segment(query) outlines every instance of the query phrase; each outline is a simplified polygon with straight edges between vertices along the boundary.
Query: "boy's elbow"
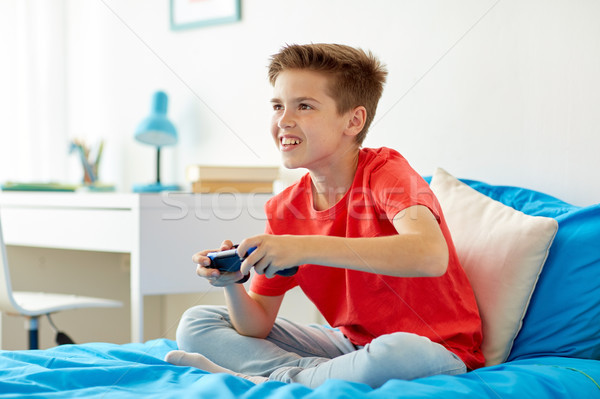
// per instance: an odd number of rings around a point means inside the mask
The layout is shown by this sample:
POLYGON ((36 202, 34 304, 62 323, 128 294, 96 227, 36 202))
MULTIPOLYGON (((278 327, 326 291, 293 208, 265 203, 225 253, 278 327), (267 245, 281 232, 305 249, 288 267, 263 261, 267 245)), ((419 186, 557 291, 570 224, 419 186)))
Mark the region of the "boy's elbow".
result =
POLYGON ((429 259, 425 262, 427 266, 423 270, 425 275, 429 277, 438 277, 443 276, 446 272, 448 267, 449 259, 449 253, 448 248, 445 242, 445 243, 435 250, 432 250, 430 254, 429 259))
POLYGON ((261 329, 252 330, 248 329, 249 330, 236 329, 237 333, 243 336, 250 337, 250 338, 265 339, 270 334, 271 330, 261 329))
POLYGON ((436 261, 432 262, 432 263, 428 270, 430 278, 431 277, 440 277, 444 275, 446 273, 448 265, 448 256, 444 257, 443 257, 436 261))
POLYGON ((271 333, 272 327, 272 326, 269 328, 262 328, 259 330, 255 331, 253 335, 250 335, 254 338, 262 339, 266 339, 269 335, 271 333))
POLYGON ((239 325, 233 321, 233 326, 237 333, 243 336, 254 338, 263 339, 267 337, 270 333, 275 323, 268 324, 270 323, 253 323, 246 325, 239 325))

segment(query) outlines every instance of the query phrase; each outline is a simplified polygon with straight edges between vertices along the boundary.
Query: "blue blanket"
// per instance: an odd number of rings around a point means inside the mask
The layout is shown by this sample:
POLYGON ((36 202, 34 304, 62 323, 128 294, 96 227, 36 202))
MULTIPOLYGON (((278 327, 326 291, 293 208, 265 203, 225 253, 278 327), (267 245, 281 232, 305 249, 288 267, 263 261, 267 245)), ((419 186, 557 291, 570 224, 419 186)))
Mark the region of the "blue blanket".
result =
POLYGON ((300 385, 272 382, 256 385, 240 378, 222 374, 210 374, 197 369, 173 366, 161 360, 168 351, 176 348, 175 342, 163 338, 142 344, 128 344, 122 345, 99 343, 61 346, 44 350, 24 351, 0 351, 0 397, 5 398, 37 397, 41 398, 94 397, 117 398, 121 397, 194 398, 305 398, 429 398, 433 397, 454 398, 507 398, 514 397, 563 398, 571 397, 600 398, 600 361, 554 357, 544 357, 515 361, 497 366, 484 368, 459 376, 439 376, 410 381, 391 380, 379 389, 373 389, 361 384, 332 380, 314 390, 300 385))
POLYGON ((559 221, 559 229, 532 298, 521 330, 515 341, 507 363, 481 369, 458 376, 435 376, 412 381, 390 380, 380 388, 374 389, 361 384, 332 380, 313 390, 300 385, 270 382, 257 386, 241 378, 220 374, 211 374, 192 368, 173 366, 163 361, 164 355, 176 347, 175 342, 163 339, 137 344, 118 345, 105 343, 70 345, 38 351, 0 351, 0 398, 32 397, 47 398, 83 397, 204 398, 216 399, 243 398, 328 398, 445 398, 600 398, 600 359, 600 345, 600 331, 597 324, 600 319, 600 250, 600 204, 580 208, 546 195, 521 188, 496 186, 474 181, 465 181, 472 187, 494 199, 530 215, 554 217, 559 221))

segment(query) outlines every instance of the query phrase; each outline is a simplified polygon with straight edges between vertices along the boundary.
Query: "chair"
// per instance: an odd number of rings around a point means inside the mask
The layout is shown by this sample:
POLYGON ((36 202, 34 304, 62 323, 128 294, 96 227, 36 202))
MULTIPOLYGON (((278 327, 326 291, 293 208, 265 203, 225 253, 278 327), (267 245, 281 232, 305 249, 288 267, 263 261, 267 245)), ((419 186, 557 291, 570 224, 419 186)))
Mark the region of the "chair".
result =
POLYGON ((66 335, 56 329, 50 318, 50 314, 65 310, 85 308, 97 308, 120 307, 124 304, 119 301, 90 297, 53 293, 12 291, 10 276, 6 253, 6 248, 3 240, 1 220, 0 223, 0 312, 20 315, 29 319, 28 329, 29 335, 29 349, 38 349, 39 321, 40 316, 47 315, 51 325, 57 331, 57 343, 73 343, 66 335))

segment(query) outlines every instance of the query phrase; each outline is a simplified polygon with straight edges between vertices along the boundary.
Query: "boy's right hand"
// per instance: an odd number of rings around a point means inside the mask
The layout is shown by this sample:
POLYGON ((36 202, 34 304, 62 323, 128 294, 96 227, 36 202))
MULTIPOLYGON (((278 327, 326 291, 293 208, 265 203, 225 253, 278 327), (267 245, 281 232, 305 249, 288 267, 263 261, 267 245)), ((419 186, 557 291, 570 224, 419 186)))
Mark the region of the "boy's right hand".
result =
POLYGON ((198 276, 206 278, 211 285, 218 287, 224 287, 235 283, 243 278, 244 276, 241 271, 233 272, 227 272, 221 273, 219 270, 206 267, 210 265, 211 260, 206 255, 211 252, 228 250, 233 248, 233 243, 229 240, 225 240, 221 245, 220 249, 205 250, 194 254, 192 260, 197 266, 196 272, 198 276))

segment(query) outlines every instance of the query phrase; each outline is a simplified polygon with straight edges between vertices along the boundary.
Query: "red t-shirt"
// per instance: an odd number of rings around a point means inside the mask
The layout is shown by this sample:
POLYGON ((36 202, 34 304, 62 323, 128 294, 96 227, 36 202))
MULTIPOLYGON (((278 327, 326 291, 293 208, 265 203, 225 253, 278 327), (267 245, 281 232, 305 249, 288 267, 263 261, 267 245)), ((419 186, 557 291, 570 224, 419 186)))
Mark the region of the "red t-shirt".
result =
POLYGON ((320 311, 331 326, 337 327, 356 345, 365 345, 378 336, 395 332, 406 332, 418 334, 441 344, 461 358, 470 370, 483 366, 484 358, 480 348, 482 338, 481 321, 471 286, 458 260, 440 205, 427 184, 398 152, 387 148, 373 149, 360 149, 358 167, 352 185, 342 200, 328 210, 316 211, 313 206, 311 180, 309 173, 269 201, 265 207, 268 220, 266 232, 271 234, 321 235, 347 237, 376 237, 397 234, 392 222, 397 213, 413 205, 423 205, 429 208, 438 220, 448 245, 450 255, 447 271, 442 277, 403 278, 317 265, 302 265, 295 276, 267 278, 263 275, 255 275, 251 283, 251 291, 264 296, 277 296, 298 285, 320 311))

